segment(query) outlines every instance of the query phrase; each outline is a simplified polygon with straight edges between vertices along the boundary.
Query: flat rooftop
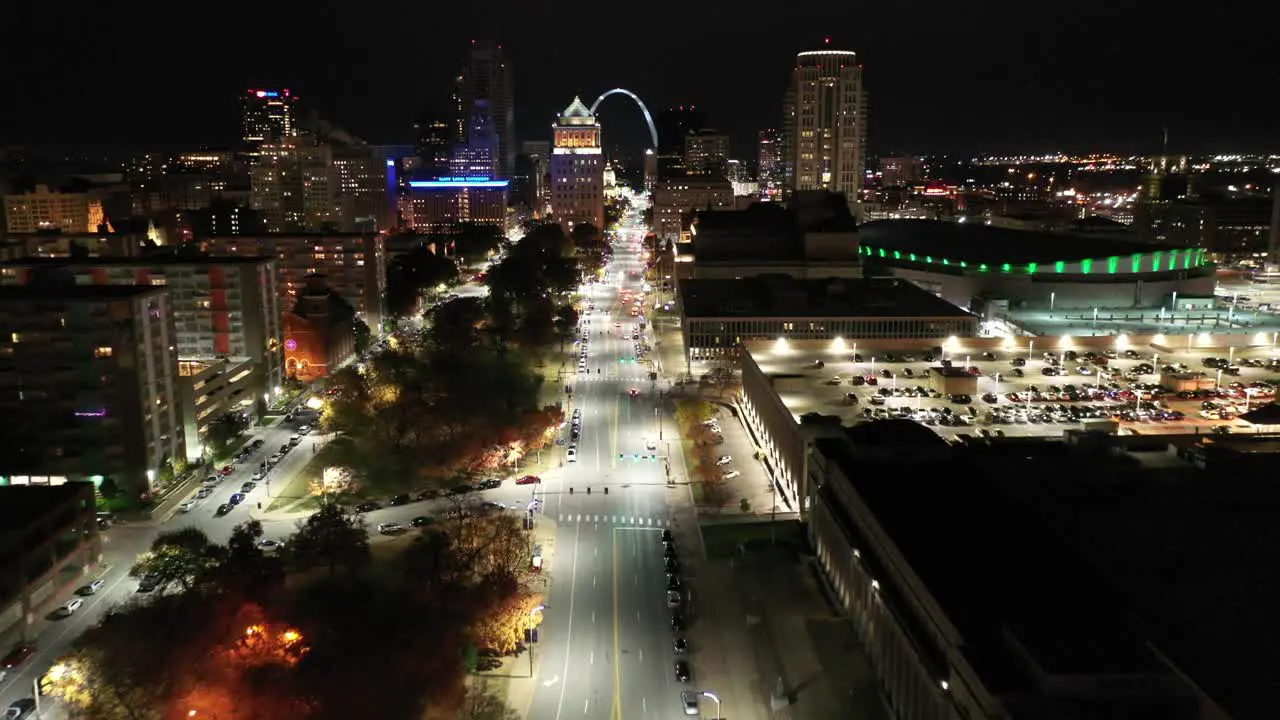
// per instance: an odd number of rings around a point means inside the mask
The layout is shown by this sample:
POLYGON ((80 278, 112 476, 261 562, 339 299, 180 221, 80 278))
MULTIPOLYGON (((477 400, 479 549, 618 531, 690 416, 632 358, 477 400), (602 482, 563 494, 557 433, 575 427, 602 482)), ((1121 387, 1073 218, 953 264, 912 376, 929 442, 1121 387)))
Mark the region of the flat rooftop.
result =
POLYGON ((1079 547, 1118 591, 1115 601, 1133 606, 1146 634, 1166 656, 1235 717, 1280 718, 1280 625, 1274 617, 1280 601, 1280 497, 1279 470, 1249 478, 1230 478, 1188 467, 1147 469, 1140 465, 1127 467, 1099 454, 1050 456, 1030 452, 1024 444, 999 464, 988 458, 989 477, 1033 519, 1062 533, 1065 542, 1079 547))
POLYGON ((135 257, 107 256, 76 258, 51 258, 43 257, 19 259, 0 263, 0 267, 29 267, 38 268, 77 267, 142 266, 151 267, 193 265, 248 265, 267 262, 276 258, 272 256, 252 256, 158 255, 147 255, 135 257))
POLYGON ((67 483, 62 485, 34 485, 0 486, 0 534, 22 531, 33 518, 37 518, 64 504, 72 502, 83 492, 84 483, 67 483))
POLYGON ((164 286, 108 285, 68 285, 51 286, 41 285, 17 286, 0 286, 0 302, 19 302, 37 300, 102 301, 144 296, 154 294, 162 294, 167 291, 164 286))
MULTIPOLYGON (((1168 673, 1136 632, 1121 594, 1062 539, 1049 532, 994 482, 981 454, 1013 451, 1023 456, 1033 451, 1052 463, 1065 463, 1070 450, 1064 443, 1045 441, 1029 452, 1025 443, 956 449, 944 460, 915 467, 894 466, 893 472, 863 458, 859 445, 880 445, 882 433, 867 433, 876 423, 845 431, 846 439, 819 439, 820 448, 850 470, 854 487, 962 636, 966 655, 996 692, 1014 694, 1031 688, 1031 679, 1013 651, 1017 644, 1028 649, 1045 673, 1062 676, 1101 674, 1134 675, 1168 673)), ((936 438, 921 446, 921 453, 936 457, 936 438)), ((1102 463, 1129 465, 1121 458, 1103 458, 1102 463)), ((890 593, 903 591, 883 584, 890 593)), ((884 421, 902 428, 902 421, 884 421)))
POLYGON ((751 317, 788 318, 970 318, 969 313, 907 281, 886 278, 864 279, 799 279, 777 276, 761 276, 741 279, 688 279, 678 283, 683 316, 691 318, 751 317))

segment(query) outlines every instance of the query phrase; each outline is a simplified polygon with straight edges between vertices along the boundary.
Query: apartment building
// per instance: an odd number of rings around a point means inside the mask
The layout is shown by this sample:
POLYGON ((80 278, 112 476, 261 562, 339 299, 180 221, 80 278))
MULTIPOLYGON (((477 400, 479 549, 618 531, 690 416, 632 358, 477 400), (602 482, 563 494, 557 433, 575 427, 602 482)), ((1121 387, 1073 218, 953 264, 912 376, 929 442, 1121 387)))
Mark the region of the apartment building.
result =
POLYGON ((31 285, 43 277, 62 276, 67 282, 87 286, 151 286, 168 288, 176 330, 176 351, 183 360, 210 360, 220 357, 248 357, 257 367, 255 395, 270 393, 283 382, 281 277, 276 260, 270 257, 212 257, 151 256, 140 258, 31 259, 0 263, 0 285, 31 285))
POLYGON ((279 305, 281 312, 291 312, 309 275, 323 275, 329 286, 354 308, 357 314, 374 332, 378 334, 384 314, 386 263, 384 239, 381 235, 355 233, 269 234, 253 236, 224 236, 207 238, 201 242, 202 249, 211 256, 272 257, 277 258, 280 276, 279 305))
POLYGON ((137 498, 149 491, 165 462, 186 457, 177 375, 177 341, 171 300, 165 288, 150 286, 83 286, 51 280, 24 287, 0 287, 0 416, 7 417, 5 451, 0 457, 0 476, 26 478, 28 483, 56 484, 68 480, 111 481, 123 493, 137 498))
MULTIPOLYGON (((87 193, 62 192, 38 184, 32 192, 4 195, 4 213, 8 233, 33 233, 40 230, 61 230, 69 232, 84 232, 97 230, 97 223, 91 223, 90 212, 91 203, 87 193)), ((96 203, 98 214, 101 215, 101 203, 96 203)))
POLYGON ((179 360, 178 370, 184 434, 189 461, 199 461, 204 455, 204 437, 211 423, 228 413, 237 412, 252 413, 261 395, 258 389, 264 384, 255 374, 259 366, 248 357, 236 357, 207 360, 179 360))
POLYGON ((86 583, 90 572, 102 559, 102 539, 96 523, 93 485, 89 483, 65 483, 55 486, 16 484, 24 486, 0 486, 0 647, 7 648, 32 637, 61 596, 61 591, 86 583))
POLYGON ((139 253, 146 238, 139 234, 118 234, 71 232, 34 232, 30 233, 11 233, 0 235, 0 261, 4 262, 29 258, 68 258, 74 256, 101 257, 105 256, 132 257, 139 253))

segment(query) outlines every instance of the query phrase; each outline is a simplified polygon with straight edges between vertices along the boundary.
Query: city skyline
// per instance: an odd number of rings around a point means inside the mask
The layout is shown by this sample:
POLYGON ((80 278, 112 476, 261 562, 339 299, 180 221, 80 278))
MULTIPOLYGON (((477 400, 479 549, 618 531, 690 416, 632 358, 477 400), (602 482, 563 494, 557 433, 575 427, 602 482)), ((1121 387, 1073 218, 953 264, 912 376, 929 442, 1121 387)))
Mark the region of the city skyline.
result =
MULTIPOLYGON (((1276 138, 1267 121, 1270 100, 1255 92, 1276 71, 1276 61, 1264 56, 1246 28, 1233 30, 1230 56, 1212 50, 1223 19, 1198 17, 1195 27, 1206 38, 1194 54, 1127 40, 1099 41, 1095 37, 1168 37, 1187 25, 1185 17, 1144 14, 1131 7, 1065 10, 1038 16, 1015 8, 974 18, 943 8, 929 14, 906 14, 889 9, 839 10, 823 24, 798 19, 737 27, 729 39, 682 43, 677 52, 640 52, 638 43, 618 42, 619 30, 597 38, 563 18, 556 25, 500 4, 480 9, 405 9, 375 2, 316 16, 305 33, 290 33, 255 53, 231 54, 218 51, 228 29, 220 19, 184 31, 185 48, 154 69, 155 81, 123 93, 118 83, 90 83, 71 94, 57 91, 40 76, 17 76, 10 95, 45 112, 12 113, 0 120, 0 138, 7 144, 79 143, 164 149, 228 143, 237 110, 233 99, 248 86, 291 86, 307 106, 374 143, 407 142, 416 116, 447 97, 472 39, 501 42, 514 69, 517 141, 545 138, 555 114, 575 94, 588 99, 616 86, 631 89, 654 111, 672 105, 695 103, 707 110, 712 125, 731 134, 734 157, 750 157, 756 131, 781 124, 780 103, 796 53, 817 47, 829 36, 833 46, 858 53, 870 95, 870 151, 878 155, 899 152, 1016 152, 1099 149, 1121 152, 1159 152, 1163 127, 1169 129, 1171 152, 1270 150, 1276 138), (429 20, 445 39, 424 44, 359 38, 338 28, 390 17, 394 12, 411 27, 414 19, 429 20), (314 54, 313 37, 340 37, 338 52, 314 54)), ((600 108, 607 146, 643 147, 645 130, 639 111, 614 97, 600 108)), ((146 53, 127 46, 94 64, 108 78, 156 60, 145 42, 146 53)), ((683 22, 725 28, 730 21, 707 8, 685 8, 659 3, 647 10, 653 16, 679 14, 683 22)), ((107 15, 82 24, 97 38, 124 29, 119 19, 107 15)), ((298 21, 268 9, 255 9, 266 27, 298 21)), ((58 60, 47 71, 62 72, 58 60)))

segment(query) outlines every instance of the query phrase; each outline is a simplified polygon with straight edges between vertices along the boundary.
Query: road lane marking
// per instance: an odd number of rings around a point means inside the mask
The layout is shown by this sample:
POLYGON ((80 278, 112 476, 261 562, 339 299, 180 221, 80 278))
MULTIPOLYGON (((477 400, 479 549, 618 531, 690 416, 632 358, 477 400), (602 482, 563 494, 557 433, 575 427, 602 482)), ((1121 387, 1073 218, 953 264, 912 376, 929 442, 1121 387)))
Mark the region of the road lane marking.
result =
POLYGON ((619 565, 618 558, 617 535, 614 531, 611 536, 613 559, 613 623, 614 657, 613 667, 614 671, 614 690, 613 713, 615 720, 622 720, 621 684, 619 631, 618 592, 618 569, 619 565))
MULTIPOLYGON (((571 577, 567 627, 566 634, 566 647, 563 674, 567 678, 571 648, 572 626, 576 584, 576 571, 578 556, 580 526, 576 526, 574 541, 574 555, 571 567, 571 577)), ((561 685, 555 718, 560 718, 567 682, 561 685)))
POLYGON ((597 587, 597 576, 593 574, 593 581, 592 586, 593 584, 593 589, 597 587))
POLYGON ((589 660, 589 664, 594 664, 594 651, 593 649, 590 653, 589 660))
POLYGON ((584 699, 584 708, 583 713, 587 715, 589 708, 589 701, 590 703, 589 697, 588 699, 584 699))

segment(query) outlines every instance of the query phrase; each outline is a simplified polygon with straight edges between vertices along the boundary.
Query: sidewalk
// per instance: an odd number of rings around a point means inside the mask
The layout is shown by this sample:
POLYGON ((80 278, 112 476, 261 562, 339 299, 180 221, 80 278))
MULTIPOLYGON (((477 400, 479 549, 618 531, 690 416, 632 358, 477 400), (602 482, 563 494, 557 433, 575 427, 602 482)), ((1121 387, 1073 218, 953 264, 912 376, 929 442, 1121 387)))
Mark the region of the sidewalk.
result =
MULTIPOLYGON (((501 667, 494 671, 495 682, 505 684, 505 688, 499 688, 504 692, 509 706, 522 718, 527 717, 536 687, 540 662, 535 647, 534 677, 529 677, 529 658, 524 654, 514 657, 504 658, 501 667)), ((538 517, 533 532, 533 544, 542 548, 543 570, 529 581, 531 588, 543 594, 543 603, 547 602, 555 577, 556 537, 557 523, 544 514, 538 517)))

